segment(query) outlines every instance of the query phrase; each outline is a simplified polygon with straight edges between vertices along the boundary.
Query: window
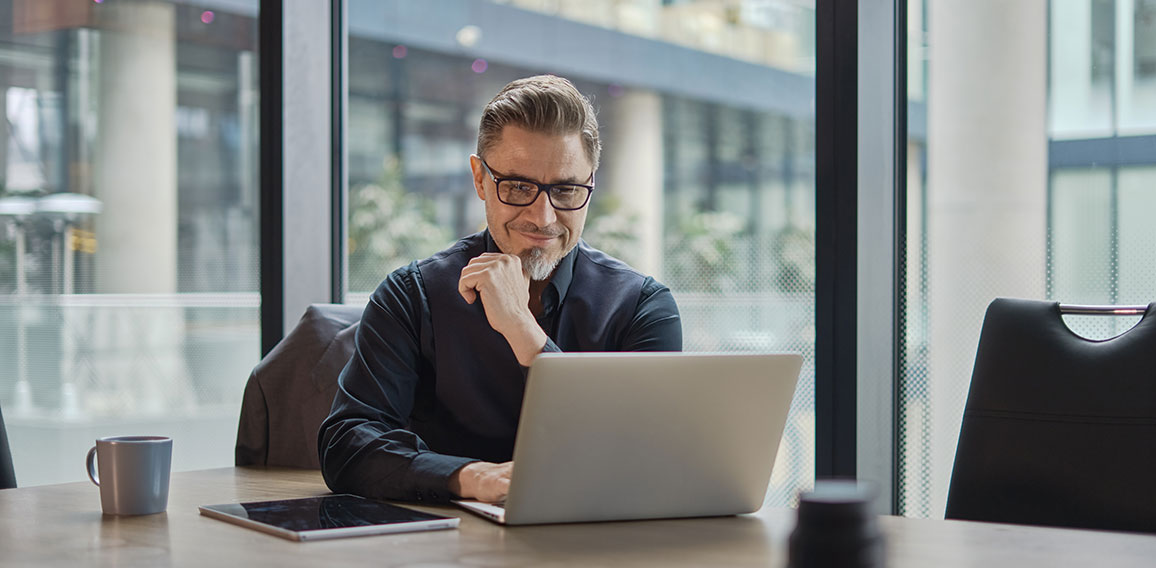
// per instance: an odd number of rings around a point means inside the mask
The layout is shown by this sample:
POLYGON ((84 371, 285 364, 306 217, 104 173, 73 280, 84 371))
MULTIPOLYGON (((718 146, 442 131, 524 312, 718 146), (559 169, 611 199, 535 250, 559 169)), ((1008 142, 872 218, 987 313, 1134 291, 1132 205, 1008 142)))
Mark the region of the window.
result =
POLYGON ((257 0, 222 3, 9 0, 0 4, 0 33, 3 37, 0 85, 7 121, 0 121, 0 385, 0 394, 19 483, 33 485, 83 479, 79 458, 95 438, 128 432, 174 436, 174 468, 189 469, 230 465, 240 399, 246 377, 259 358, 257 203, 257 0))
MULTIPOLYGON (((985 309, 992 299, 1000 296, 1054 300, 1074 304, 1149 304, 1156 296, 1151 258, 1156 246, 1156 229, 1144 218, 1156 199, 1156 121, 1151 121, 1151 82, 1136 65, 1118 63, 1156 40, 1153 27, 1145 25, 1147 2, 1089 0, 991 4, 911 1, 909 18, 926 24, 907 53, 927 78, 927 91, 909 91, 913 109, 926 114, 926 131, 909 134, 907 277, 903 374, 900 389, 900 512, 908 516, 943 516, 958 433, 985 309)), ((1070 328, 1088 338, 1109 338, 1128 330, 1139 318, 1064 317, 1070 328)))
POLYGON ((659 279, 672 289, 682 312, 687 351, 793 351, 805 354, 805 366, 767 500, 786 505, 814 476, 814 115, 814 5, 803 1, 721 2, 527 1, 458 3, 351 0, 349 4, 348 249, 349 302, 362 302, 390 271, 484 227, 484 212, 469 179, 468 156, 474 151, 481 108, 503 85, 516 78, 548 72, 566 76, 595 101, 605 147, 584 239, 659 279))

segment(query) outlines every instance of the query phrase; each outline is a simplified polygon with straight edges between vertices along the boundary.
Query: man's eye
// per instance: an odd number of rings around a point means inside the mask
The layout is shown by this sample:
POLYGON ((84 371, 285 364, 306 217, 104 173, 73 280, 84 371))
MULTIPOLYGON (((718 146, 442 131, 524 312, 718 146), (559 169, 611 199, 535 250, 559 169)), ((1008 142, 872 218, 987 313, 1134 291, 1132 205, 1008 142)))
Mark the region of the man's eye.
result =
POLYGON ((582 189, 574 186, 554 186, 554 194, 559 197, 570 198, 578 196, 582 189))
POLYGON ((514 181, 516 182, 510 182, 510 187, 511 191, 515 192, 524 193, 536 192, 537 190, 536 186, 527 183, 514 181))

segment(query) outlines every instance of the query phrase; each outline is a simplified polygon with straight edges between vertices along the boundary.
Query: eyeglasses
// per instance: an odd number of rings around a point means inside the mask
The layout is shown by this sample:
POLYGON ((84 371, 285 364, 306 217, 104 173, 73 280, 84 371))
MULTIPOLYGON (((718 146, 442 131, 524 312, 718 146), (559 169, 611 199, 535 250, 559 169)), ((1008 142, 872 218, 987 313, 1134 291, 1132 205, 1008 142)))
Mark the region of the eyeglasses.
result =
MULTIPOLYGON (((547 184, 519 178, 498 178, 485 161, 479 158, 487 173, 495 183, 497 187, 498 200, 507 205, 523 207, 531 205, 536 201, 541 193, 546 193, 551 204, 556 210, 569 211, 581 209, 587 204, 594 187, 593 185, 567 183, 561 184, 547 184)), ((594 172, 590 176, 590 183, 594 183, 594 172)))

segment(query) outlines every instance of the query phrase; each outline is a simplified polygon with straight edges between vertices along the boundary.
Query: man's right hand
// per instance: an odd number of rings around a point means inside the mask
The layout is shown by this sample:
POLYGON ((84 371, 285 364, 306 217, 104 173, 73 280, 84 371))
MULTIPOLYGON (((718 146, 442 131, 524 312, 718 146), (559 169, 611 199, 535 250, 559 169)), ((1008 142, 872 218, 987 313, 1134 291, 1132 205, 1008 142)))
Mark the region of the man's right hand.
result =
POLYGON ((474 258, 462 269, 459 284, 459 292, 466 302, 472 304, 480 298, 482 302, 487 320, 491 327, 505 337, 520 365, 528 367, 542 350, 548 339, 546 334, 537 323, 529 305, 530 277, 523 271, 521 259, 515 255, 486 252, 474 258))
POLYGON ((499 464, 487 462, 475 462, 468 464, 460 469, 451 476, 449 486, 450 491, 464 499, 473 499, 488 503, 496 503, 504 501, 508 493, 513 461, 499 464))

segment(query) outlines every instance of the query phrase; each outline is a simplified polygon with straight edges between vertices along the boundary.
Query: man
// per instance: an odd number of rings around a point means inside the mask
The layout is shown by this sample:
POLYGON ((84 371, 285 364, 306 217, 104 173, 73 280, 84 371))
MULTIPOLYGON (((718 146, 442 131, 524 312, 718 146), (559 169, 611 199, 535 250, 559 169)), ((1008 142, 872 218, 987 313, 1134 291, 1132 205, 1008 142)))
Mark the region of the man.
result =
POLYGON ((568 80, 553 76, 538 76, 511 82, 483 109, 476 154, 469 158, 476 193, 485 205, 487 229, 431 257, 396 270, 373 292, 356 335, 356 351, 341 375, 333 407, 318 435, 322 472, 331 490, 378 498, 438 502, 458 497, 493 502, 503 501, 508 489, 513 447, 528 365, 543 351, 681 351, 681 324, 674 300, 666 287, 580 241, 601 150, 593 107, 568 80))

